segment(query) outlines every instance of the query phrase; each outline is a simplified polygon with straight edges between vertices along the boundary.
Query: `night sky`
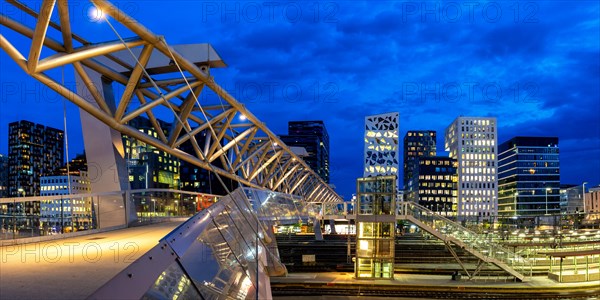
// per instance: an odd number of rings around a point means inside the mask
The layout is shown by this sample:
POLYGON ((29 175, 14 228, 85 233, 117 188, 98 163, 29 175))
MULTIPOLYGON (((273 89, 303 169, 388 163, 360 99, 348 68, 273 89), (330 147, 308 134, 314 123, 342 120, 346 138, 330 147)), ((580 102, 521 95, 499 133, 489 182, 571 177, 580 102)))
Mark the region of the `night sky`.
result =
MULTIPOLYGON (((366 115, 396 111, 400 112, 401 140, 407 130, 429 129, 438 131, 438 155, 444 155, 443 130, 458 116, 494 116, 498 118, 499 144, 516 135, 558 136, 561 155, 561 183, 580 184, 585 181, 592 185, 600 184, 600 10, 598 1, 560 1, 374 2, 370 1, 246 2, 180 1, 116 1, 117 5, 155 33, 163 35, 170 44, 211 43, 228 65, 227 69, 211 70, 215 80, 245 105, 275 133, 286 134, 289 120, 323 120, 329 130, 331 149, 331 181, 347 200, 355 190, 355 178, 362 176, 364 119, 366 115)), ((62 99, 26 75, 4 52, 0 50, 0 153, 7 154, 7 123, 24 119, 63 129, 62 99)), ((75 33, 94 41, 118 39, 108 26, 88 14, 89 5, 79 4, 71 12, 75 33)), ((70 157, 83 151, 78 108, 67 102, 70 157)), ((29 42, 1 26, 1 33, 25 49, 29 42)), ((2 2, 2 13, 17 19, 29 19, 2 2)), ((67 68, 65 80, 73 81, 72 70, 67 68)), ((36 9, 40 2, 26 2, 36 9)))

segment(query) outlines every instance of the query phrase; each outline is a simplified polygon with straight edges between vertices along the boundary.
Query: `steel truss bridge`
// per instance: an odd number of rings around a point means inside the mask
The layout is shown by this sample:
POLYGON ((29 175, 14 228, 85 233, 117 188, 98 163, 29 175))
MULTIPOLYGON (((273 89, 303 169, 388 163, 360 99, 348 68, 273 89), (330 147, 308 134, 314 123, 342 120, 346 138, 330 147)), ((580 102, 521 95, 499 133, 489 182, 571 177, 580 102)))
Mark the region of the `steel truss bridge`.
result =
MULTIPOLYGON (((218 84, 210 74, 211 68, 224 67, 225 63, 209 44, 169 45, 164 37, 152 32, 112 3, 102 0, 92 0, 91 4, 103 18, 102 26, 110 27, 114 34, 111 40, 89 40, 74 32, 68 0, 43 0, 37 11, 18 1, 5 1, 30 18, 15 18, 2 12, 0 25, 15 32, 8 35, 0 34, 0 46, 22 70, 80 108, 87 155, 95 158, 111 156, 105 163, 116 165, 118 184, 109 179, 91 186, 95 193, 127 189, 128 182, 122 168, 124 162, 121 133, 154 147, 179 159, 215 173, 225 187, 222 177, 235 181, 241 185, 211 207, 197 214, 161 240, 159 244, 89 297, 162 298, 270 298, 269 276, 286 274, 285 268, 278 259, 277 248, 269 228, 276 222, 297 222, 303 202, 342 202, 341 197, 311 169, 291 148, 286 145, 262 122, 218 84), (130 121, 145 114, 152 125, 153 131, 141 131, 129 125, 130 121), (64 83, 64 69, 75 71, 76 87, 64 83), (159 119, 172 118, 168 131, 162 127, 159 119), (31 40, 25 47, 18 38, 18 34, 31 40)), ((95 200, 101 210, 96 213, 106 226, 125 226, 136 217, 135 207, 126 196, 95 200)))
POLYGON ((21 49, 4 35, 0 35, 0 46, 24 71, 114 130, 157 148, 183 160, 249 187, 299 195, 314 202, 341 202, 341 197, 337 194, 262 122, 218 84, 210 74, 210 67, 225 67, 224 63, 209 44, 177 46, 169 45, 164 37, 155 34, 110 2, 101 0, 90 1, 105 16, 106 25, 115 31, 114 41, 90 41, 74 33, 69 14, 70 8, 67 0, 44 0, 37 11, 17 1, 5 1, 34 19, 35 28, 28 27, 23 17, 17 20, 8 15, 0 14, 0 24, 30 39, 29 49, 21 49), (142 114, 148 117, 158 136, 139 131, 127 123, 142 114), (64 66, 72 66, 81 85, 75 88, 61 81, 61 71, 64 66), (157 119, 158 115, 172 118, 170 133, 165 134, 157 119), (205 101, 201 93, 213 93, 219 101, 205 101), (120 96, 114 88, 107 91, 107 86, 122 86, 120 96), (126 39, 117 29, 126 32, 126 39), (57 16, 59 24, 51 20, 57 16), (186 144, 188 152, 181 150, 186 144))

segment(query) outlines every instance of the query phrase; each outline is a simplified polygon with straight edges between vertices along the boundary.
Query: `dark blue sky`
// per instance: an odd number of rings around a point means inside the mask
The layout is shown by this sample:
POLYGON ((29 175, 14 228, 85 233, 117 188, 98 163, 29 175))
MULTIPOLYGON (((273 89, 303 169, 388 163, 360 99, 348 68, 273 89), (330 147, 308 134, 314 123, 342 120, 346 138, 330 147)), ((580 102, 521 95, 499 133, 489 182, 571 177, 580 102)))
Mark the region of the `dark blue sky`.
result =
MULTIPOLYGON (((598 1, 551 1, 383 2, 361 1, 277 2, 155 1, 123 1, 116 4, 154 32, 165 36, 170 44, 210 42, 230 67, 212 72, 214 78, 276 133, 285 134, 288 120, 324 119, 331 138, 331 181, 347 199, 355 190, 355 179, 362 175, 363 151, 363 124, 365 115, 394 111, 400 111, 401 138, 410 129, 430 129, 438 131, 438 153, 443 154, 443 130, 457 116, 497 116, 500 143, 516 135, 559 136, 561 152, 561 182, 600 184, 600 13, 598 1)), ((26 75, 0 50, 0 153, 7 153, 7 123, 25 118, 62 129, 62 104, 60 98, 26 75)), ((81 4, 72 9, 73 30, 85 38, 96 41, 117 39, 106 23, 93 23, 87 12, 89 6, 81 4)), ((67 104, 71 156, 83 150, 77 107, 67 104)), ((25 18, 3 2, 1 12, 14 18, 25 18)), ((1 27, 2 34, 17 39, 22 47, 27 45, 26 41, 1 27)), ((65 80, 72 80, 71 69, 65 80)))

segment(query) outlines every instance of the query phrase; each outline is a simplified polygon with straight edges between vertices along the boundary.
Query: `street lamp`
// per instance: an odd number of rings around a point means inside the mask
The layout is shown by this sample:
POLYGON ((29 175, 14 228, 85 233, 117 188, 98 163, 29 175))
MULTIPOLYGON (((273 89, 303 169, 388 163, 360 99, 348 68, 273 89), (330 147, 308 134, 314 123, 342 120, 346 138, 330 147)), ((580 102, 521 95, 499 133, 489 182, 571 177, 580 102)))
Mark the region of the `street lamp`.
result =
POLYGON ((548 192, 553 190, 549 187, 545 189, 546 194, 545 213, 547 216, 548 212, 548 192))
POLYGON ((582 187, 582 192, 583 206, 583 210, 584 214, 586 213, 586 209, 585 192, 585 186, 587 183, 588 182, 583 182, 582 187))
POLYGON ((156 216, 156 201, 155 199, 151 199, 151 200, 153 203, 153 215, 156 216))

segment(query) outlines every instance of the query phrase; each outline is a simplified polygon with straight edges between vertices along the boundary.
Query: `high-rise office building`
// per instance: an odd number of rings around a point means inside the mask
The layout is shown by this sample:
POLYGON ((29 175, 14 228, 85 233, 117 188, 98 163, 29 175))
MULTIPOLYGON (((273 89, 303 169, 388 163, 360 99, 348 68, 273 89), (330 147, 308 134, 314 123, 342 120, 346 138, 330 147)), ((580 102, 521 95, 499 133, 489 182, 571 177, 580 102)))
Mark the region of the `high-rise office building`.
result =
POLYGON ((34 196, 40 195, 40 177, 50 175, 57 169, 63 165, 64 141, 64 131, 23 120, 9 124, 8 143, 9 152, 8 157, 9 180, 8 187, 8 195, 11 197, 34 196))
POLYGON ((409 181, 413 178, 413 172, 415 167, 414 163, 418 158, 436 156, 436 131, 430 130, 419 130, 417 131, 408 131, 404 138, 404 146, 403 161, 404 165, 403 170, 403 179, 404 189, 410 191, 409 189, 411 185, 409 181))
MULTIPOLYGON (((162 188, 175 189, 179 188, 179 170, 180 164, 179 159, 167 153, 136 139, 123 135, 123 142, 125 150, 125 157, 128 164, 129 178, 131 189, 162 188)), ((149 119, 142 117, 136 117, 127 124, 139 130, 152 136, 157 137, 158 135, 151 123, 149 119)), ((160 120, 158 121, 164 134, 168 135, 170 128, 170 124, 160 120)))
POLYGON ((398 177, 399 163, 399 113, 397 112, 388 113, 370 116, 365 117, 364 173, 364 177, 393 175, 398 177))
POLYGON ((423 157, 416 159, 415 164, 412 174, 413 178, 408 181, 412 184, 408 187, 407 200, 415 202, 433 211, 438 212, 442 215, 447 216, 455 216, 457 204, 457 167, 458 165, 456 160, 448 157, 434 156, 430 157, 423 157))
POLYGON ((306 149, 308 156, 303 158, 310 168, 314 171, 327 183, 329 183, 329 136, 323 121, 292 121, 288 123, 288 135, 283 135, 279 137, 287 146, 302 147, 306 149))
POLYGON ((560 177, 558 137, 526 137, 518 136, 507 141, 498 146, 498 215, 502 217, 526 216, 560 213, 560 177))
POLYGON ((458 164, 457 209, 457 217, 462 220, 485 220, 497 216, 497 193, 498 189, 497 182, 497 125, 496 118, 490 117, 458 117, 445 129, 445 148, 449 153, 449 157, 457 160, 458 164))
POLYGON ((8 196, 8 156, 0 154, 0 198, 4 198, 8 196))

